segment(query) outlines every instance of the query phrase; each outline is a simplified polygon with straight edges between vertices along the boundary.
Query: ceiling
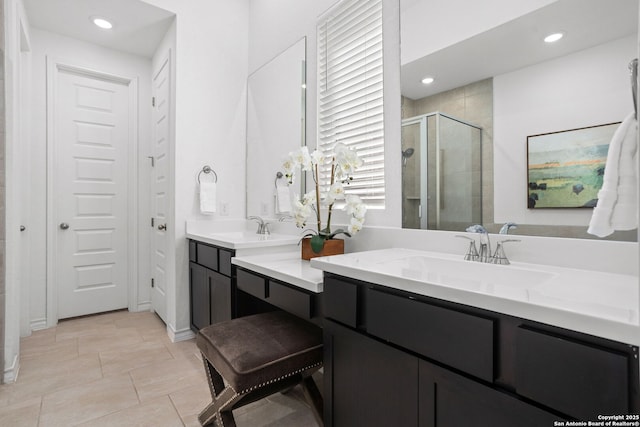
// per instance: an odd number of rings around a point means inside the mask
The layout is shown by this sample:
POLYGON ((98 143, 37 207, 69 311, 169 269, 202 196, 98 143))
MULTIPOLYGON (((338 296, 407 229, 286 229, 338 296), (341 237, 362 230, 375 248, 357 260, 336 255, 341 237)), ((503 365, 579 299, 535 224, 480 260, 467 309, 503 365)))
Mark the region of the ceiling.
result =
POLYGON ((37 28, 71 37, 120 51, 151 58, 175 17, 173 13, 164 10, 138 0, 24 0, 26 12, 31 26, 37 28), (115 26, 110 30, 103 30, 95 26, 90 19, 93 15, 109 19, 115 26))
POLYGON ((614 3, 600 0, 561 0, 483 33, 419 59, 402 65, 402 94, 411 99, 418 99, 558 57, 637 33, 638 29, 638 0, 618 0, 614 3), (565 37, 555 44, 545 44, 541 38, 559 29, 565 33, 565 37), (422 78, 428 75, 435 77, 436 82, 427 86, 421 83, 422 78))

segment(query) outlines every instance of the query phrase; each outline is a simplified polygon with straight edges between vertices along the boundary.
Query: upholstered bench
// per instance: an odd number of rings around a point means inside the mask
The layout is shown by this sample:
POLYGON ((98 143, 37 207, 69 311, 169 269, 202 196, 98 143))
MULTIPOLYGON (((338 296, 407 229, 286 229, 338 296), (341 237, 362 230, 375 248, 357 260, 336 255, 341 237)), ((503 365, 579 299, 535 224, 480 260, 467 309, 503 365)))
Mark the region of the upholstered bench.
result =
POLYGON ((322 398, 311 376, 316 371, 322 366, 323 345, 321 328, 283 311, 276 311, 234 319, 208 326, 200 330, 196 338, 196 343, 203 356, 203 361, 213 400, 199 415, 199 421, 204 426, 222 426, 227 427, 236 425, 231 410, 299 384, 302 385, 305 397, 309 403, 318 423, 322 425, 322 398))

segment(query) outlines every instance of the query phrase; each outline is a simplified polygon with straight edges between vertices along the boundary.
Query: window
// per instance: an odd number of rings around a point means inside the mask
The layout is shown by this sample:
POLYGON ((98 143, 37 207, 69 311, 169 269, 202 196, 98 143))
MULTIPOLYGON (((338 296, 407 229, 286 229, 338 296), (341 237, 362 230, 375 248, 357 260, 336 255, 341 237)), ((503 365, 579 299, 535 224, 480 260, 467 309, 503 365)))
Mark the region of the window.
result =
MULTIPOLYGON (((382 0, 343 0, 331 9, 318 25, 318 147, 329 160, 332 155, 332 150, 336 143, 342 143, 356 151, 364 164, 354 172, 352 182, 345 189, 345 193, 359 195, 369 208, 385 208, 384 157, 383 68, 382 0)), ((327 162, 327 167, 321 169, 322 192, 327 190, 330 167, 327 162)))

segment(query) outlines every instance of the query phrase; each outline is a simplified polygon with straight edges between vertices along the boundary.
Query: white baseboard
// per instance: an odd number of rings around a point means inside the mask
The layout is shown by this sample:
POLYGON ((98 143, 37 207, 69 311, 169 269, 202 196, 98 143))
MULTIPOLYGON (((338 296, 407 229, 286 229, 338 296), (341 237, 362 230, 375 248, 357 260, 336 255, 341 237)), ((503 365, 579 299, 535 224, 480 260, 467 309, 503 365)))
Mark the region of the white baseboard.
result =
POLYGON ((134 310, 130 309, 130 311, 139 312, 141 312, 152 311, 151 302, 141 302, 143 303, 138 303, 137 306, 134 306, 133 309, 134 310))
POLYGON ((39 330, 46 329, 48 328, 47 323, 47 319, 45 318, 42 318, 38 319, 34 319, 30 321, 30 325, 31 331, 35 331, 39 330))
POLYGON ((167 327, 167 332, 172 342, 176 342, 183 341, 195 338, 194 332, 189 328, 182 329, 178 331, 173 330, 173 326, 168 324, 167 327))
POLYGON ((18 376, 19 368, 19 359, 17 354, 14 358, 13 362, 10 367, 5 367, 4 372, 3 380, 4 384, 12 383, 15 382, 18 376))

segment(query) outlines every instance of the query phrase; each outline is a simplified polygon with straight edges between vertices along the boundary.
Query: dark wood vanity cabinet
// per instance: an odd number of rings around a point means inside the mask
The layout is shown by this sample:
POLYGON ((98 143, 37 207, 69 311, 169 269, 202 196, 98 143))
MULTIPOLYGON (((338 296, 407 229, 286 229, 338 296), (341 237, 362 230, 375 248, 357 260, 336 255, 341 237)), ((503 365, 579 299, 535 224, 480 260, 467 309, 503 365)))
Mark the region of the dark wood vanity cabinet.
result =
POLYGON ((325 321, 323 325, 325 354, 323 382, 330 379, 330 387, 325 386, 324 393, 325 406, 331 401, 331 410, 329 418, 325 412, 325 426, 398 426, 409 427, 417 425, 418 415, 418 358, 377 341, 331 321, 325 321))
POLYGON ((189 245, 190 272, 189 276, 190 296, 190 317, 191 329, 195 332, 204 327, 218 322, 231 319, 233 315, 233 272, 231 261, 233 254, 231 250, 190 240, 189 245))
POLYGON ((321 295, 251 271, 238 267, 237 272, 238 307, 242 306, 238 316, 242 316, 275 309, 282 309, 306 320, 320 322, 322 313, 321 295))
POLYGON ((338 427, 358 425, 387 426, 451 427, 465 425, 480 427, 522 426, 526 427, 553 426, 555 421, 577 420, 597 422, 597 415, 624 415, 640 413, 637 347, 489 311, 414 294, 325 273, 324 287, 325 391, 325 425, 338 427))

